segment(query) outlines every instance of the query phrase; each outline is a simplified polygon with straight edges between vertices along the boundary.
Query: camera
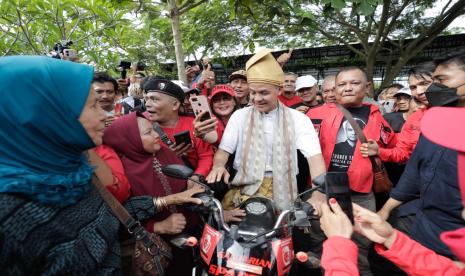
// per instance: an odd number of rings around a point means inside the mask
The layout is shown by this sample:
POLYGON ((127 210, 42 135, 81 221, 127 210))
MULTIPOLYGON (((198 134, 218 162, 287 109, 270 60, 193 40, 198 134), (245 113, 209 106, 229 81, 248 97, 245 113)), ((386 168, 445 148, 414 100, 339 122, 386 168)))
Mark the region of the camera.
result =
POLYGON ((117 68, 117 71, 121 72, 121 79, 126 79, 127 71, 127 70, 131 68, 131 62, 129 61, 125 61, 121 60, 117 68))
POLYGON ((204 57, 199 64, 198 64, 202 71, 206 69, 209 64, 211 69, 212 70, 216 70, 221 69, 223 68, 222 64, 212 64, 210 58, 206 57, 204 57))
POLYGON ((59 42, 54 45, 53 50, 54 50, 51 54, 51 58, 70 60, 74 60, 76 57, 76 52, 75 50, 70 48, 71 45, 73 45, 73 41, 69 40, 70 41, 59 42))

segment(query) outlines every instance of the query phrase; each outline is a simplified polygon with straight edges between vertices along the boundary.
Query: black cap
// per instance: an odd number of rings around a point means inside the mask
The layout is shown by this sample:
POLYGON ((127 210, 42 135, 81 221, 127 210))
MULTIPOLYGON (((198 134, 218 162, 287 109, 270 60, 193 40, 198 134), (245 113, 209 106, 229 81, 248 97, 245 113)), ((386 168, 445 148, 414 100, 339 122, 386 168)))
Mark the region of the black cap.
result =
POLYGON ((165 79, 153 78, 154 79, 150 79, 143 83, 143 89, 146 93, 151 92, 156 92, 163 93, 167 95, 171 96, 177 99, 182 103, 184 100, 184 92, 181 87, 170 81, 165 79))

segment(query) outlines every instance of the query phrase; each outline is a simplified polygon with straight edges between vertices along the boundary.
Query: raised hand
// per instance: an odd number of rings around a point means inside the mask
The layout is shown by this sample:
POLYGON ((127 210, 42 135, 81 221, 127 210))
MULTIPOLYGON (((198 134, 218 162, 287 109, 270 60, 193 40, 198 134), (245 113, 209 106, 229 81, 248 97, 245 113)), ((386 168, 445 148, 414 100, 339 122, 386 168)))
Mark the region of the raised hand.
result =
POLYGON ((207 64, 206 68, 202 71, 201 76, 198 82, 198 88, 201 89, 206 85, 209 83, 213 83, 215 79, 215 74, 211 69, 211 64, 207 64))
POLYGON ((288 62, 291 57, 293 50, 291 47, 288 52, 289 53, 284 53, 280 55, 277 59, 277 61, 280 65, 281 67, 285 66, 283 65, 288 62))

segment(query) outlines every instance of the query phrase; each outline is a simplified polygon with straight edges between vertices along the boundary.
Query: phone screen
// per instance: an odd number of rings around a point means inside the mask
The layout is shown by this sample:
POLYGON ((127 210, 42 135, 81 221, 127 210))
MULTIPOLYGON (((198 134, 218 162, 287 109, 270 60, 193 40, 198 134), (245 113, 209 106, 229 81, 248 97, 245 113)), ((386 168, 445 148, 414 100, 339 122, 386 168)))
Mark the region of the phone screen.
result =
POLYGON ((201 115, 200 120, 200 121, 204 121, 209 119, 212 117, 209 105, 208 100, 205 96, 202 95, 198 96, 191 96, 189 99, 190 102, 195 115, 197 118, 202 112, 206 112, 207 113, 201 115))
POLYGON ((326 176, 326 191, 327 199, 335 198, 342 209, 349 218, 353 224, 354 221, 353 218, 353 214, 351 197, 351 193, 349 185, 347 173, 333 172, 329 172, 326 176))
POLYGON ((193 143, 191 141, 191 140, 190 136, 189 131, 185 131, 178 133, 174 134, 174 138, 175 138, 176 145, 178 145, 182 143, 186 144, 185 145, 193 143))
POLYGON ((207 112, 203 114, 200 119, 201 123, 203 121, 205 121, 211 118, 210 113, 207 112))

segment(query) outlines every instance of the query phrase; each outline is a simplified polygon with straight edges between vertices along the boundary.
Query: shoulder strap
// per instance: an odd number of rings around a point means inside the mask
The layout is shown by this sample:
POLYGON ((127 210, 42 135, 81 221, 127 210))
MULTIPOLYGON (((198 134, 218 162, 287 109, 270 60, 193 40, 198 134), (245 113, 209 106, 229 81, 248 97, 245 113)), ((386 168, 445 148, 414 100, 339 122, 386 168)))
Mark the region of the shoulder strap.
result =
POLYGON ((162 142, 169 147, 174 146, 174 144, 171 140, 167 135, 163 129, 156 123, 154 122, 152 126, 154 131, 159 135, 162 142))
POLYGON ((112 195, 100 181, 97 176, 94 175, 92 179, 93 184, 98 190, 103 199, 107 204, 110 208, 112 212, 118 219, 128 230, 131 234, 135 233, 138 228, 141 228, 140 222, 134 219, 115 197, 112 195))
MULTIPOLYGON (((344 115, 344 116, 352 127, 355 132, 357 137, 360 141, 362 143, 367 143, 368 141, 362 130, 358 124, 357 124, 352 115, 348 110, 339 104, 336 104, 336 106, 344 115)), ((379 166, 374 156, 369 156, 374 172, 379 170, 379 166)))

